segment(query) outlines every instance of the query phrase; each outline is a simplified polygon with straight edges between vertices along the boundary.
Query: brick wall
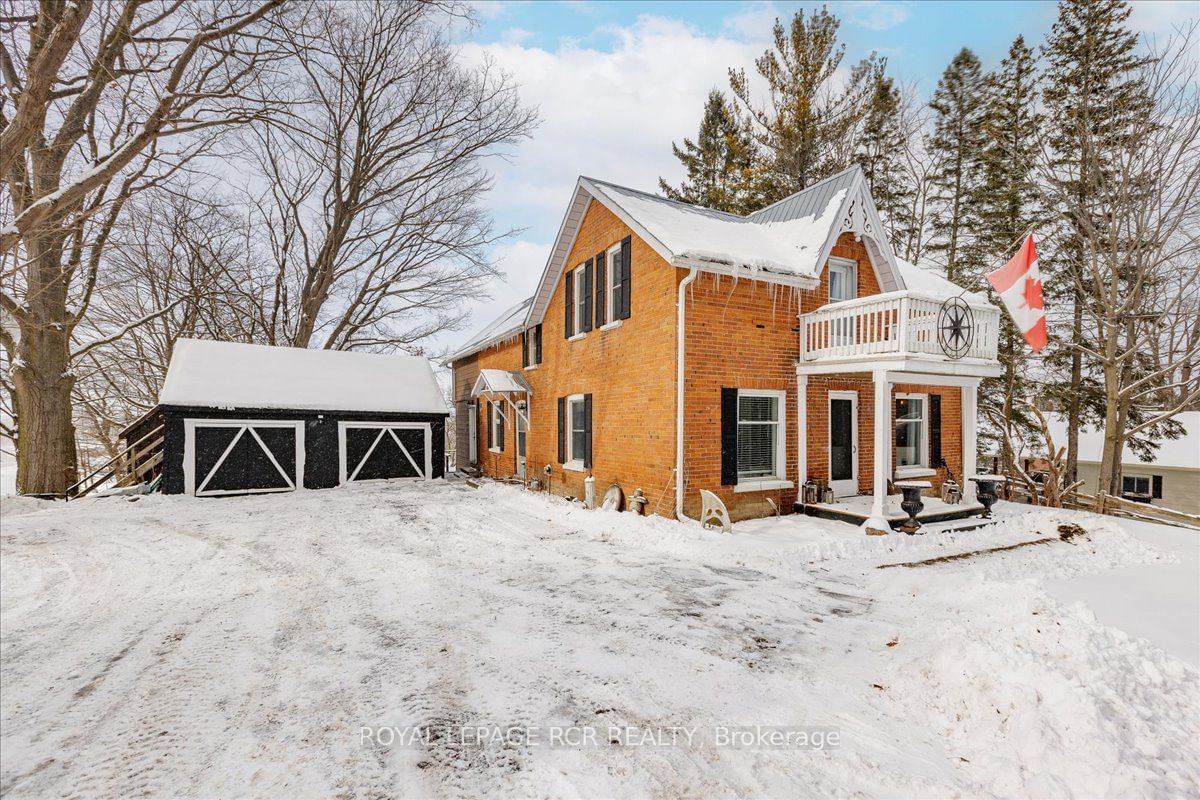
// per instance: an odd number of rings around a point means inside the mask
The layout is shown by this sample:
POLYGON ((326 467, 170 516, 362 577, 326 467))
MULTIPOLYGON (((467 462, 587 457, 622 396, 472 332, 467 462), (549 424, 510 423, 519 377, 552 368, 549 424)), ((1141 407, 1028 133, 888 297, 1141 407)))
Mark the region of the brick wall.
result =
MULTIPOLYGON (((631 295, 630 318, 607 330, 593 329, 576 342, 564 338, 564 279, 559 280, 543 320, 543 363, 522 373, 533 388, 527 451, 529 475, 545 482, 544 465, 552 465, 551 490, 556 494, 582 497, 585 472, 567 470, 557 460, 557 398, 577 394, 593 394, 593 451, 592 470, 600 498, 609 485, 616 482, 628 496, 640 487, 648 498, 647 510, 671 515, 674 503, 675 340, 677 271, 635 235, 631 244, 631 295)), ((589 206, 566 264, 568 271, 633 233, 605 206, 593 201, 589 206)), ((455 364, 456 399, 468 394, 480 367, 521 371, 520 339, 506 347, 489 349, 473 364, 467 358, 455 364)), ((500 456, 484 456, 482 470, 493 477, 509 477, 515 469, 515 435, 507 431, 505 452, 500 456)), ((479 409, 481 450, 485 422, 479 409)))
MULTIPOLYGON (((837 390, 858 392, 859 491, 872 490, 874 418, 873 385, 869 374, 809 377, 807 396, 807 473, 798 475, 796 362, 799 356, 798 313, 808 313, 828 302, 827 270, 817 289, 803 292, 745 279, 738 280, 701 273, 687 291, 685 398, 685 514, 695 517, 700 511, 699 488, 709 489, 721 496, 735 520, 773 513, 768 498, 786 514, 796 499, 799 487, 807 477, 828 478, 828 392, 837 390), (740 493, 720 485, 720 392, 723 387, 785 391, 786 475, 793 488, 740 493)), ((543 363, 522 373, 534 389, 530 411, 532 427, 528 436, 528 474, 544 481, 543 466, 552 465, 552 492, 582 497, 585 473, 565 469, 557 460, 557 397, 591 392, 593 399, 593 469, 600 497, 610 483, 618 483, 628 496, 641 487, 649 499, 647 510, 671 516, 674 502, 676 311, 677 287, 688 271, 672 267, 636 235, 632 237, 631 318, 608 330, 593 330, 575 342, 564 338, 564 282, 560 277, 543 321, 543 363)), ((605 206, 591 202, 566 264, 569 270, 632 233, 605 206)), ((455 363, 455 397, 464 403, 481 367, 521 371, 520 338, 455 363)), ((899 385, 893 391, 942 393, 942 452, 952 470, 961 476, 961 402, 958 388, 899 385)), ((515 431, 508 427, 504 453, 487 453, 483 403, 477 408, 482 471, 501 479, 515 472, 515 431)), ((831 255, 858 261, 858 296, 880 293, 878 280, 864 245, 844 233, 831 255)))

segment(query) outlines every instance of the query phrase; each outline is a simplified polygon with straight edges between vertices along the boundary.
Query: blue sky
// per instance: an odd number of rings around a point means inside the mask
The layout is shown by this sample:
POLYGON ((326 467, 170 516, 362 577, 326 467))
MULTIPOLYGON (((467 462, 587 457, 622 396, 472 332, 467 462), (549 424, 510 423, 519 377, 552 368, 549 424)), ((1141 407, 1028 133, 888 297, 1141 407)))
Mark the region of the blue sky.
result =
MULTIPOLYGON (((479 24, 459 36, 465 59, 476 62, 489 58, 513 77, 525 102, 538 108, 542 122, 531 139, 490 165, 497 182, 485 201, 500 230, 521 229, 495 250, 504 278, 492 284, 489 299, 471 303, 468 328, 442 336, 436 344, 452 348, 511 305, 532 294, 578 175, 583 174, 654 191, 660 176, 676 183, 682 176, 670 144, 695 135, 705 94, 713 87, 727 89, 727 68, 740 66, 753 75, 753 60, 769 46, 774 18, 790 19, 796 10, 820 8, 820 2, 544 2, 476 0, 473 4, 479 24)), ((996 65, 1018 33, 1036 45, 1051 28, 1057 11, 1054 2, 914 2, 862 0, 827 4, 840 19, 847 66, 874 51, 887 57, 889 73, 928 97, 949 60, 964 46, 976 51, 987 69, 996 65)), ((1146 35, 1163 36, 1184 20, 1200 15, 1200 2, 1135 2, 1131 25, 1146 35)))

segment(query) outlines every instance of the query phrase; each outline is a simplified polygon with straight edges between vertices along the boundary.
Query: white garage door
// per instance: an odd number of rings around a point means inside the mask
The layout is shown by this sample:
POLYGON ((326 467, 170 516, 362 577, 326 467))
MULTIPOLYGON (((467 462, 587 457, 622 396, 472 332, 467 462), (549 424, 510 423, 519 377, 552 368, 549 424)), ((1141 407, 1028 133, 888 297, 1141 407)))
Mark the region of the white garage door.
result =
POLYGON ((185 492, 198 496, 204 496, 292 491, 303 484, 304 464, 304 425, 302 421, 252 420, 185 420, 184 465, 185 492))
POLYGON ((395 479, 428 479, 432 472, 432 432, 429 423, 416 423, 339 421, 339 436, 340 484, 368 480, 395 479))

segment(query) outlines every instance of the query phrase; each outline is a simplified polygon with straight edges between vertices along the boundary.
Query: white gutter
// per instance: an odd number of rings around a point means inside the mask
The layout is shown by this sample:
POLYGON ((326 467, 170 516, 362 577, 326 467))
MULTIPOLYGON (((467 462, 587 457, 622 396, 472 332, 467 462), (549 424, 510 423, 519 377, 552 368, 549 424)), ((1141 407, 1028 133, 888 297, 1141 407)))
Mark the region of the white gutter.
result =
POLYGON ((685 520, 683 513, 684 481, 684 396, 685 374, 685 342, 686 302, 685 293, 687 288, 696 278, 699 271, 697 267, 692 267, 687 275, 680 283, 678 289, 677 324, 677 385, 676 390, 677 400, 675 484, 675 517, 681 521, 685 520))

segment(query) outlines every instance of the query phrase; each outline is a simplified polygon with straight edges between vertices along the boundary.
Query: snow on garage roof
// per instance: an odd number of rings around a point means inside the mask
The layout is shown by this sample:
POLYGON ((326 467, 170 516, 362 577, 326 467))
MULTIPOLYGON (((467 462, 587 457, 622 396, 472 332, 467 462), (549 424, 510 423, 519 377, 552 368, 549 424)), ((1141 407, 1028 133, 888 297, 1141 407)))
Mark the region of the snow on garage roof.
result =
POLYGON ((159 397, 160 405, 234 408, 379 412, 386 413, 447 413, 447 406, 428 359, 420 356, 379 354, 257 345, 181 338, 175 345, 165 381, 159 397))

